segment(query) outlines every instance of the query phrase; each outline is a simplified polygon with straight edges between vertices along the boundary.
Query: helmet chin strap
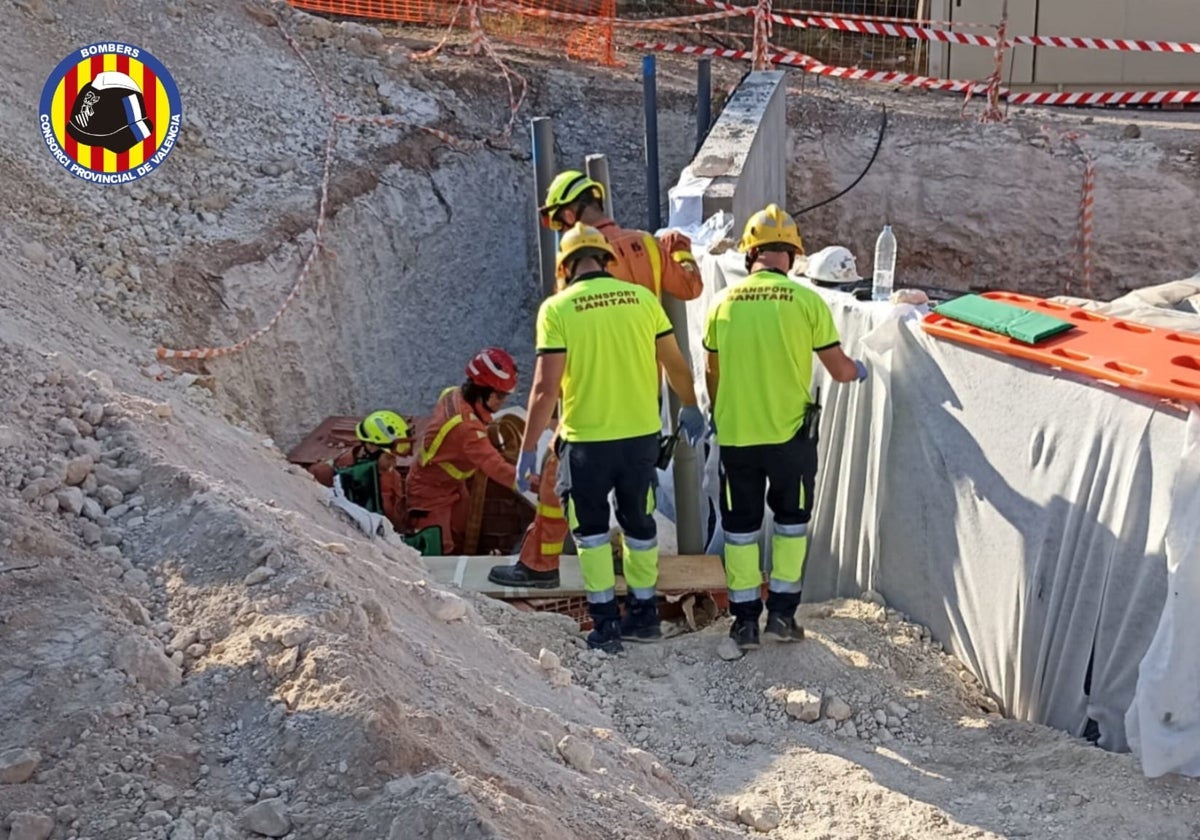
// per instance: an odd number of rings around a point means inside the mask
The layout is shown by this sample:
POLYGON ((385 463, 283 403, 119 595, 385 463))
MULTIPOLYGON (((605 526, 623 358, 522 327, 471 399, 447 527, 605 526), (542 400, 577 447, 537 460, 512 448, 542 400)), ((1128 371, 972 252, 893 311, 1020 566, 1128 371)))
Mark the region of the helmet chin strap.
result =
POLYGON ((471 405, 472 411, 476 414, 477 418, 486 423, 490 423, 493 418, 493 412, 488 408, 487 403, 492 393, 496 393, 494 389, 489 389, 488 395, 478 400, 471 405))

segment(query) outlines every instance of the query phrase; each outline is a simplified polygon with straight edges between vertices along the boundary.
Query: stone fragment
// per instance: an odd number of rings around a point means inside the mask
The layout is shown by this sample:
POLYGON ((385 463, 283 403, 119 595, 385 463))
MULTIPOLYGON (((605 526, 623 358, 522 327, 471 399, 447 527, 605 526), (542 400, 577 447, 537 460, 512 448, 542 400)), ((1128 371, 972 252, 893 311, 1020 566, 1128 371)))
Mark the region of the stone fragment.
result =
POLYGON ((819 694, 815 694, 804 689, 789 691, 785 700, 785 711, 789 716, 804 722, 814 722, 820 718, 822 698, 819 694))
POLYGON ((566 735, 557 743, 556 748, 559 754, 568 765, 583 773, 591 773, 594 757, 594 749, 592 745, 578 737, 571 735, 566 735))
POLYGON ((269 837, 283 837, 291 831, 292 825, 284 801, 279 798, 261 800, 245 810, 240 818, 243 828, 256 834, 269 837))
POLYGON ((41 754, 35 750, 22 748, 0 751, 0 784, 19 784, 28 781, 36 770, 41 760, 41 754))

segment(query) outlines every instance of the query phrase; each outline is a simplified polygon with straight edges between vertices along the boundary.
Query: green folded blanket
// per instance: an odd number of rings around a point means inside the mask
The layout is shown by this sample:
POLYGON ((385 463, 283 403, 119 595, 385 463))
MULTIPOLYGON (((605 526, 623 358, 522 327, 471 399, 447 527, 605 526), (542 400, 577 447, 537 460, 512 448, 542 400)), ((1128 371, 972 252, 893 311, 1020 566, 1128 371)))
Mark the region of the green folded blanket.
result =
POLYGON ((960 297, 937 306, 935 311, 940 315, 1010 337, 1026 344, 1036 344, 1073 328, 1073 324, 1067 321, 1010 304, 995 301, 978 295, 971 294, 960 297))

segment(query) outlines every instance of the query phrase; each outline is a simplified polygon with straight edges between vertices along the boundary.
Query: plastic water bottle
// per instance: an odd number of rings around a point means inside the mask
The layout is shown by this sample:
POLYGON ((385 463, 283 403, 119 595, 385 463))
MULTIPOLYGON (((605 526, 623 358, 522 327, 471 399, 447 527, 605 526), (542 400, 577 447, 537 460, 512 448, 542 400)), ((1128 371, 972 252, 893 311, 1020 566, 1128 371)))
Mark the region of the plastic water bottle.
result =
POLYGON ((886 224, 877 240, 874 257, 873 293, 872 297, 874 301, 886 301, 890 300, 893 289, 897 249, 897 242, 890 226, 886 224))

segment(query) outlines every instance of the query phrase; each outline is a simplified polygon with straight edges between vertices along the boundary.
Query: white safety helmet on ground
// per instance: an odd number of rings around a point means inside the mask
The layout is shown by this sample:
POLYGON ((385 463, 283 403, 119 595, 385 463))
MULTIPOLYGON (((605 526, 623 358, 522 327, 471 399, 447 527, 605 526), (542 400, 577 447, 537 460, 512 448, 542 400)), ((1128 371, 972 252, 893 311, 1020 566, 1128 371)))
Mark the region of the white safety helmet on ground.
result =
POLYGON ((816 283, 824 285, 839 285, 859 281, 859 276, 854 255, 844 246, 831 246, 820 250, 810 256, 803 274, 816 283))

